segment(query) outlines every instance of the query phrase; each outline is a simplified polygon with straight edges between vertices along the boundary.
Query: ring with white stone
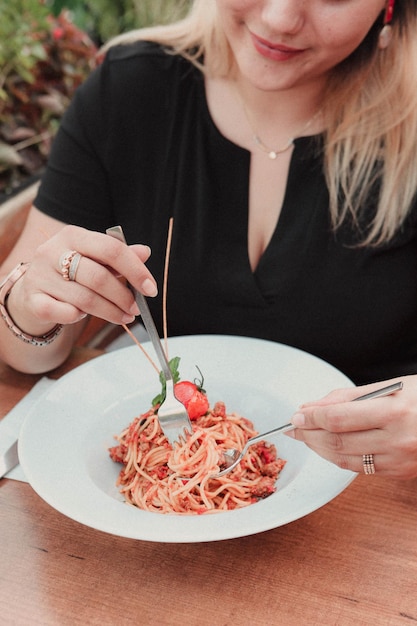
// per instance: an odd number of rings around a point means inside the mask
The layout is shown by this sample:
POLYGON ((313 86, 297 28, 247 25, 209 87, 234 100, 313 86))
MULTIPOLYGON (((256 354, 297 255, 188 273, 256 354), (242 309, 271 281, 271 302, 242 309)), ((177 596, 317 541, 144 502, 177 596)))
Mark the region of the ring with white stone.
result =
POLYGON ((76 251, 72 250, 65 253, 61 256, 60 263, 60 270, 64 280, 69 281, 75 281, 76 275, 80 260, 82 255, 76 251))

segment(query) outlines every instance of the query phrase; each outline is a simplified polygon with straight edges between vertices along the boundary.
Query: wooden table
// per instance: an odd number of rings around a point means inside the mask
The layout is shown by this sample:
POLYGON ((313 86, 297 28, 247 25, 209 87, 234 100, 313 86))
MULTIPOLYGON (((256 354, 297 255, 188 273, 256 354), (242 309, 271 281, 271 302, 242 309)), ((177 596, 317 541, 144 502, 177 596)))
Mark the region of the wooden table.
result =
MULTIPOLYGON (((38 497, 28 484, 5 479, 0 481, 0 625, 73 626, 77 625, 240 626, 259 625, 392 626, 417 624, 417 480, 402 482, 381 479, 377 476, 359 477, 339 496, 325 507, 287 526, 245 538, 203 544, 174 544, 143 542, 116 537, 83 526, 57 512, 38 497)), ((38 378, 16 373, 0 364, 0 419, 31 388, 38 378)), ((67 364, 55 372, 55 377, 97 354, 95 350, 77 349, 67 364)))

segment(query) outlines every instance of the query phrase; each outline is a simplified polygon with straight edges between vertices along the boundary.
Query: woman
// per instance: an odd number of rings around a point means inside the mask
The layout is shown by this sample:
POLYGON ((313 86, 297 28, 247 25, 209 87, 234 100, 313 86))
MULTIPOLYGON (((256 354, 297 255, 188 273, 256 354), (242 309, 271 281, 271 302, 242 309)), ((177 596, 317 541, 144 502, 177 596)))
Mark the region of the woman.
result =
POLYGON ((188 17, 177 24, 128 34, 111 43, 102 65, 79 90, 61 127, 44 180, 22 236, 1 270, 4 276, 22 261, 1 289, 0 357, 17 369, 32 372, 47 371, 66 359, 88 313, 117 324, 128 323, 139 313, 129 290, 117 279, 120 274, 146 295, 160 328, 162 307, 156 285, 161 285, 169 219, 174 218, 169 277, 168 314, 169 334, 220 333, 253 336, 293 345, 317 355, 337 366, 367 391, 381 385, 375 381, 403 378, 405 388, 400 394, 368 402, 348 403, 359 391, 342 389, 296 413, 294 436, 340 467, 402 478, 417 477, 417 200, 417 82, 417 0, 316 0, 196 0, 188 17), (127 247, 104 234, 107 228, 120 223, 131 246, 127 247))

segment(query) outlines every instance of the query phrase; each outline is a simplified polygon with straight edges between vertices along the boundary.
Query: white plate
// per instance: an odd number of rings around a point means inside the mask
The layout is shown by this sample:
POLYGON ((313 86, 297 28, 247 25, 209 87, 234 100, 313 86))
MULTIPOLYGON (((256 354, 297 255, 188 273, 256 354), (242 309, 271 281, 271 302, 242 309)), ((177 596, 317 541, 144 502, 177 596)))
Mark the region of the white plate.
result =
MULTIPOLYGON (((287 463, 278 480, 276 493, 264 500, 239 510, 209 515, 191 516, 150 513, 125 504, 115 485, 120 466, 110 460, 107 449, 114 444, 114 438, 135 416, 146 411, 160 387, 157 374, 139 349, 132 346, 96 358, 68 373, 47 390, 26 419, 19 438, 19 458, 31 486, 50 505, 68 517, 93 528, 123 537, 160 542, 202 542, 228 539, 253 534, 286 524, 310 513, 330 501, 349 485, 357 474, 338 468, 319 457, 303 444, 281 435, 274 439, 280 457, 286 459, 287 463)), ((264 431, 286 422, 301 402, 318 398, 335 387, 352 386, 352 382, 332 366, 304 352, 279 344, 255 339, 225 336, 190 336, 169 339, 170 357, 181 356, 180 370, 182 380, 198 378, 197 364, 204 376, 204 383, 211 405, 218 400, 224 400, 228 410, 238 412, 253 421, 257 430, 264 431)))

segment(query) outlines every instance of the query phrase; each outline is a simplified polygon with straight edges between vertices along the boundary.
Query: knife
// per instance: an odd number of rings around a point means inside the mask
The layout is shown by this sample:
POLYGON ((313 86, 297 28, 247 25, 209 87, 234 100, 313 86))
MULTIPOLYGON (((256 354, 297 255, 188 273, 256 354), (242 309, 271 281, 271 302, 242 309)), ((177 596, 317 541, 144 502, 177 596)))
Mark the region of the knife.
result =
POLYGON ((0 479, 12 469, 19 463, 18 454, 18 442, 16 439, 9 447, 4 454, 0 455, 0 479))

